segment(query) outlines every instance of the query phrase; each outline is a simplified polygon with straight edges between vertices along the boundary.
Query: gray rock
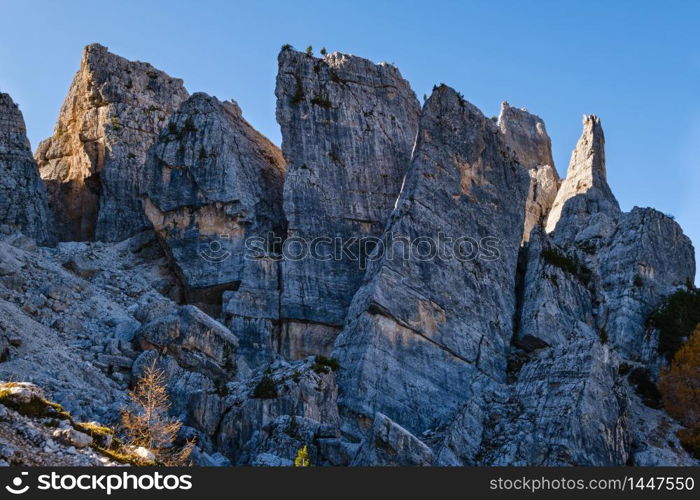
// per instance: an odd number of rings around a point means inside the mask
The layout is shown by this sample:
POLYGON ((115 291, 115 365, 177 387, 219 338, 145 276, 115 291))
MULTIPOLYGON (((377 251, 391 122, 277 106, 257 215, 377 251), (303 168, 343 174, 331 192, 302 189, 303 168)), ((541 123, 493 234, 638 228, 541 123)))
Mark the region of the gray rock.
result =
MULTIPOLYGON (((608 186, 604 146, 605 140, 600 120, 596 115, 583 115, 583 131, 571 156, 566 178, 562 181, 547 219, 546 228, 548 233, 554 231, 561 218, 567 219, 565 226, 569 227, 568 231, 577 231, 576 221, 588 219, 592 215, 598 213, 613 216, 620 212, 619 204, 608 186)), ((559 234, 563 233, 565 229, 560 229, 559 234)))
POLYGON ((48 188, 50 206, 55 216, 58 235, 61 241, 79 240, 121 241, 148 227, 139 196, 143 182, 142 171, 146 153, 170 115, 188 96, 181 80, 175 79, 143 62, 133 62, 108 52, 107 48, 93 43, 85 48, 80 68, 72 83, 59 115, 53 136, 43 141, 35 152, 41 175, 48 188))
POLYGON ((92 444, 92 437, 71 427, 63 429, 58 429, 53 432, 53 437, 61 439, 63 442, 76 448, 84 448, 92 444))
POLYGON ((559 185, 559 177, 554 165, 551 150, 551 141, 546 131, 544 123, 541 118, 528 112, 524 109, 513 108, 506 102, 502 102, 498 121, 499 128, 503 133, 506 144, 516 155, 517 160, 528 172, 530 176, 530 186, 527 199, 523 240, 527 241, 535 224, 544 225, 557 193, 559 185))
POLYGON ((32 155, 23 117, 18 107, 8 94, 0 93, 0 172, 0 224, 17 228, 41 244, 55 244, 51 220, 48 208, 46 190, 39 176, 38 168, 32 155))
MULTIPOLYGON (((267 282, 257 283, 255 274, 245 270, 247 265, 256 266, 254 260, 262 257, 273 244, 272 238, 283 236, 285 223, 282 208, 282 186, 285 167, 280 150, 249 125, 234 102, 223 102, 202 93, 192 95, 174 114, 149 154, 144 174, 148 185, 145 203, 146 214, 164 245, 170 258, 185 286, 186 297, 189 302, 221 303, 222 291, 229 290, 266 288, 267 282), (242 284, 244 276, 255 282, 242 284)), ((273 273, 269 277, 277 288, 278 276, 273 273)))
POLYGON ((348 414, 356 414, 358 425, 379 411, 415 435, 444 421, 474 392, 480 390, 477 375, 482 373, 494 380, 505 380, 506 355, 513 332, 513 316, 516 310, 515 291, 516 262, 522 235, 525 201, 528 185, 527 174, 507 151, 497 126, 450 88, 442 85, 434 91, 424 108, 413 161, 395 210, 389 221, 383 242, 386 249, 417 237, 430 238, 439 247, 440 253, 430 258, 387 253, 368 267, 366 282, 354 298, 345 329, 336 342, 334 354, 340 361, 340 404, 348 419, 344 425, 353 420, 348 414), (464 245, 458 253, 446 242, 448 238, 472 238, 476 245, 464 245))
POLYGON ((607 347, 596 341, 582 340, 571 344, 542 351, 530 362, 523 366, 513 387, 510 399, 502 407, 494 404, 481 446, 484 453, 481 463, 492 465, 540 465, 544 466, 589 465, 605 466, 622 465, 627 462, 629 449, 628 410, 626 387, 618 377, 619 358, 607 347))
POLYGON ((351 465, 358 466, 427 466, 432 464, 433 454, 430 448, 409 432, 384 415, 378 412, 375 417, 371 432, 361 446, 351 465))
MULTIPOLYGON (((315 422, 315 426, 322 425, 324 430, 318 437, 333 437, 339 426, 339 420, 337 404, 337 389, 334 372, 315 372, 312 359, 308 359, 289 364, 285 363, 274 366, 265 374, 260 374, 250 380, 228 384, 229 394, 224 400, 220 421, 216 427, 215 442, 219 450, 227 456, 235 463, 250 463, 255 459, 254 454, 268 449, 266 442, 273 447, 275 439, 269 440, 266 436, 274 435, 271 428, 264 432, 265 427, 279 417, 285 416, 295 416, 300 422, 303 418, 315 422), (255 388, 265 375, 273 379, 277 396, 264 398, 255 396, 255 388), (259 443, 247 445, 252 439, 259 443), (255 435, 262 430, 265 435, 255 435)), ((294 428, 290 418, 289 425, 294 428)))
MULTIPOLYGON (((278 57, 279 67, 276 90, 277 102, 277 118, 282 130, 282 148, 288 167, 284 190, 284 209, 288 224, 288 239, 299 238, 308 243, 315 238, 338 238, 346 243, 349 239, 380 236, 387 218, 397 198, 409 161, 416 134, 419 114, 419 104, 409 85, 394 66, 385 63, 379 64, 354 56, 336 53, 317 58, 289 49, 283 49, 278 57)), ((317 336, 336 335, 343 323, 351 300, 361 283, 364 269, 361 264, 368 251, 355 246, 350 250, 358 255, 358 261, 345 254, 329 260, 307 256, 285 260, 282 267, 282 286, 281 313, 284 320, 323 325, 317 336)), ((330 255, 330 243, 322 240, 318 248, 319 257, 330 255)), ((308 335, 312 325, 292 330, 308 335)))

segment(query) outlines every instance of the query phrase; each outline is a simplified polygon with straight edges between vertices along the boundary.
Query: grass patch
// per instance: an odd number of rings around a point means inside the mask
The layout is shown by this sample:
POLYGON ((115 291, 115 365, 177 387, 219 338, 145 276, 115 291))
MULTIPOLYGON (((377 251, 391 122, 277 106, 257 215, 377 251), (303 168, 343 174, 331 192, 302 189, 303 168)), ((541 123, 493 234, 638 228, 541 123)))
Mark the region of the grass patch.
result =
POLYGON ((55 418, 72 420, 70 415, 60 404, 52 402, 40 397, 33 395, 29 402, 23 403, 17 402, 9 388, 0 389, 0 403, 16 411, 24 416, 35 418, 55 418))

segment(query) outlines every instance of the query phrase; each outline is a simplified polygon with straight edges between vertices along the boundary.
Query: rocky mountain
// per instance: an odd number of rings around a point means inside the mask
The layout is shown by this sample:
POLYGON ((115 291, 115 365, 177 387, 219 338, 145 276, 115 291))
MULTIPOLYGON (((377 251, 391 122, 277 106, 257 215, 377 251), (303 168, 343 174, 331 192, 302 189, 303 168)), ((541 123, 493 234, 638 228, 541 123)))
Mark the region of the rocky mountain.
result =
POLYGON ((53 136, 40 143, 35 155, 49 194, 49 204, 53 212, 59 239, 63 241, 120 241, 150 226, 143 214, 139 195, 143 184, 142 173, 146 152, 166 123, 169 116, 188 96, 181 80, 172 78, 147 63, 131 61, 110 53, 106 47, 95 44, 85 47, 80 68, 76 74, 60 112, 53 136))
POLYGON ((0 460, 12 464, 114 465, 123 462, 105 441, 119 435, 119 409, 129 406, 128 394, 148 366, 157 368, 165 377, 172 416, 184 423, 177 440, 196 440, 192 461, 202 465, 289 466, 304 445, 314 466, 429 465, 698 465, 675 435, 682 426, 665 412, 655 380, 667 360, 657 350, 661 334, 647 319, 670 295, 691 289, 695 268, 693 245, 673 219, 649 207, 623 213, 607 182, 603 130, 599 117, 586 116, 564 180, 558 177, 543 119, 503 102, 499 119, 490 119, 448 85, 437 85, 422 107, 396 67, 337 52, 317 57, 283 46, 278 58, 277 117, 284 138, 279 149, 248 123, 238 105, 200 92, 189 96, 180 82, 144 63, 127 61, 98 45, 89 45, 53 133, 31 156, 21 115, 7 94, 0 95, 0 161, 5 173, 0 184, 0 381, 0 451, 0 460))

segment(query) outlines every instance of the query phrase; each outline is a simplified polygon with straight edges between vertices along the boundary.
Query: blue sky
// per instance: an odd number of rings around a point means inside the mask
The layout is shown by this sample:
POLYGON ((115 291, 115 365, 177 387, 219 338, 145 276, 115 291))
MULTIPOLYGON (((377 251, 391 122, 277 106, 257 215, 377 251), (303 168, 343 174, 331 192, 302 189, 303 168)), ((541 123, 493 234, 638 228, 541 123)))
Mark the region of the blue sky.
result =
POLYGON ((236 98, 249 122, 277 143, 281 142, 279 128, 274 118, 276 59, 280 46, 288 42, 301 50, 311 43, 317 51, 322 47, 396 64, 421 98, 437 83, 446 82, 489 115, 497 114, 501 100, 541 115, 552 138, 556 167, 564 175, 570 154, 580 133, 582 113, 595 113, 601 117, 606 136, 609 181, 624 210, 649 205, 674 216, 700 248, 700 54, 700 3, 627 1, 606 2, 492 1, 343 1, 303 2, 132 1, 108 2, 82 1, 0 1, 0 90, 11 93, 24 113, 33 147, 51 133, 61 104, 80 61, 82 46, 95 41, 128 58, 146 61, 176 77, 183 78, 189 91, 204 91, 223 99, 236 98))

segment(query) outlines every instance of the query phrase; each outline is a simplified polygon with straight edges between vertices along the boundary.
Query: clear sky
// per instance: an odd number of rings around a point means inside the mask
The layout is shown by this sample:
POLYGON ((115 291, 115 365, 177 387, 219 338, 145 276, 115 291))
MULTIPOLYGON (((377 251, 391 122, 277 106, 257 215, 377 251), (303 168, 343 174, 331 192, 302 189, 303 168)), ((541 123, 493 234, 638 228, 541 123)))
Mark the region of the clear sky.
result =
POLYGON ((24 113, 33 147, 51 133, 61 104, 80 61, 82 46, 97 41, 119 55, 149 62, 173 76, 182 78, 190 92, 203 91, 223 99, 236 98, 249 122, 278 144, 281 138, 275 118, 274 86, 277 52, 287 42, 300 49, 312 44, 316 51, 323 47, 396 64, 418 95, 429 94, 434 84, 444 82, 456 89, 488 115, 497 115, 501 100, 541 115, 552 138, 556 165, 562 176, 581 129, 581 114, 599 114, 605 130, 609 181, 624 210, 646 205, 674 215, 698 248, 700 245, 700 2, 594 1, 381 1, 197 1, 0 1, 0 90, 10 93, 24 113))

